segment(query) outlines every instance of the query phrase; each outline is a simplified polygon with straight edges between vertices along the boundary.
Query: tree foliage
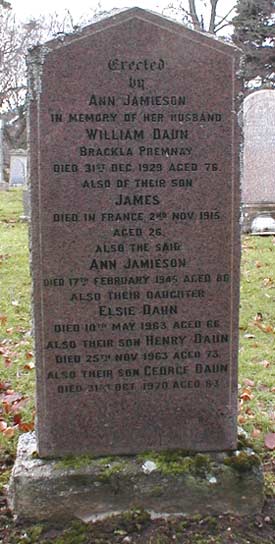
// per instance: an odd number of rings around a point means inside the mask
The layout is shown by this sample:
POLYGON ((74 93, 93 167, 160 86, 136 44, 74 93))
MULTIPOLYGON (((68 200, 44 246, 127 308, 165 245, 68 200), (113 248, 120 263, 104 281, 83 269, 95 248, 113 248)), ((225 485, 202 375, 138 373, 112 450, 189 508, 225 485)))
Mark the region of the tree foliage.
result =
POLYGON ((260 79, 261 83, 265 86, 275 86, 275 70, 274 66, 275 58, 275 0, 238 0, 236 7, 237 13, 233 20, 234 29, 233 40, 244 52, 245 56, 245 78, 247 82, 256 78, 260 79))
POLYGON ((68 11, 64 16, 60 17, 55 13, 48 17, 41 17, 37 19, 32 19, 25 23, 17 21, 13 11, 9 3, 4 0, 0 0, 0 116, 6 120, 4 131, 4 136, 5 142, 8 148, 24 147, 26 143, 26 137, 25 133, 26 123, 26 97, 27 91, 26 68, 26 55, 29 48, 55 36, 76 30, 72 17, 68 11))
POLYGON ((11 5, 10 2, 9 2, 5 0, 0 0, 0 6, 1 6, 6 9, 11 9, 11 5))
POLYGON ((6 124, 4 132, 6 141, 9 147, 16 147, 16 146, 25 130, 25 113, 26 79, 25 56, 28 48, 34 42, 38 35, 39 28, 35 21, 30 22, 26 24, 18 23, 8 2, 4 1, 0 1, 0 111, 2 116, 6 115, 10 118, 18 118, 12 125, 6 124))
POLYGON ((219 0, 182 0, 182 1, 169 4, 167 10, 181 16, 182 22, 196 30, 210 32, 208 33, 216 34, 222 30, 231 23, 231 17, 234 7, 228 8, 228 10, 224 16, 219 16, 218 10, 219 4, 219 0), (208 25, 206 24, 203 12, 207 6, 210 15, 208 25))

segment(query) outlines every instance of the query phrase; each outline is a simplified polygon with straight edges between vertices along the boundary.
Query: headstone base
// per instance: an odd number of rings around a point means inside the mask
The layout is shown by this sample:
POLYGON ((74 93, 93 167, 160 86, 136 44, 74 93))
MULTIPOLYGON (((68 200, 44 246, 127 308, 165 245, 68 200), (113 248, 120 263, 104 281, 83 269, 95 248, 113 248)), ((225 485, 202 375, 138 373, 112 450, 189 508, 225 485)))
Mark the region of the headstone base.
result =
POLYGON ((20 520, 64 522, 76 518, 87 522, 102 518, 112 514, 124 512, 134 508, 143 508, 153 516, 178 515, 233 513, 240 515, 246 515, 260 512, 264 502, 263 485, 263 474, 259 460, 251 448, 243 447, 235 452, 188 455, 182 452, 172 452, 164 454, 147 453, 141 456, 119 456, 94 459, 87 457, 47 460, 37 458, 35 437, 33 433, 28 433, 21 436, 18 447, 17 457, 10 483, 8 495, 9 505, 16 517, 20 520))
POLYGON ((266 215, 272 217, 275 221, 275 203, 269 202, 264 202, 260 203, 251 203, 242 205, 242 224, 241 226, 243 234, 251 232, 252 223, 257 217, 266 215))

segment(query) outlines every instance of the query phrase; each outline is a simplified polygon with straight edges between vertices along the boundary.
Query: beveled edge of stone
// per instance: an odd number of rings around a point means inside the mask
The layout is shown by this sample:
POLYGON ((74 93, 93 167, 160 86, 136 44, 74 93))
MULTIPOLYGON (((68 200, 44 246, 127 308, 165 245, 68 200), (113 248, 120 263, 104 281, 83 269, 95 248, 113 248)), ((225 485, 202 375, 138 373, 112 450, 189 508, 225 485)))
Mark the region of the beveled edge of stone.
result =
MULTIPOLYGON (((43 66, 46 60, 47 56, 57 49, 70 45, 77 41, 85 39, 94 34, 126 22, 135 18, 151 23, 173 33, 181 33, 187 39, 197 42, 203 43, 204 46, 213 49, 218 53, 223 54, 237 60, 240 65, 240 59, 243 55, 242 51, 234 44, 228 43, 223 41, 212 34, 191 29, 184 24, 158 13, 137 7, 121 9, 113 14, 111 13, 99 20, 97 20, 88 25, 69 34, 63 34, 46 42, 37 45, 29 49, 26 60, 28 71, 28 89, 27 100, 29 104, 33 101, 37 101, 42 91, 42 84, 43 66)), ((236 69, 238 77, 241 79, 244 76, 238 65, 236 69)))
POLYGON ((41 44, 39 44, 29 49, 29 56, 35 55, 38 49, 44 48, 46 52, 65 46, 77 40, 85 38, 91 33, 104 30, 110 27, 127 21, 134 18, 138 18, 156 25, 165 24, 167 30, 173 30, 177 29, 181 32, 183 32, 190 38, 196 36, 210 46, 215 48, 231 56, 235 53, 242 54, 242 50, 234 44, 223 41, 222 39, 210 33, 197 30, 191 29, 181 22, 154 11, 137 7, 119 9, 103 15, 87 25, 70 33, 65 33, 60 35, 41 44))
POLYGON ((199 472, 187 471, 168 473, 163 470, 151 451, 141 456, 119 456, 92 458, 81 456, 77 458, 46 460, 37 457, 35 433, 26 433, 19 438, 17 456, 10 480, 8 492, 8 504, 17 520, 64 522, 79 519, 85 522, 96 521, 114 515, 119 515, 135 508, 141 508, 148 512, 152 518, 159 517, 219 514, 228 513, 242 515, 250 515, 261 512, 264 502, 263 479, 263 471, 260 463, 254 463, 255 452, 247 447, 231 452, 189 455, 181 453, 182 457, 205 463, 206 468, 199 472), (237 471, 234 462, 245 451, 248 461, 254 459, 246 470, 237 471), (234 463, 229 463, 230 458, 234 463))

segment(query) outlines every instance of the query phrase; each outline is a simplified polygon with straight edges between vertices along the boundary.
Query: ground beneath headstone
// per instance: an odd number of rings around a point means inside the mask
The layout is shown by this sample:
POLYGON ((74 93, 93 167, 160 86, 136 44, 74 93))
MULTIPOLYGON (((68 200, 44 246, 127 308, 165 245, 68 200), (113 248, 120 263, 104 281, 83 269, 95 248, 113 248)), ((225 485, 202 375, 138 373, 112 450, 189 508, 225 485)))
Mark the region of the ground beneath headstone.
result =
POLYGON ((254 517, 242 518, 226 516, 199 518, 195 517, 187 518, 149 520, 145 512, 131 512, 126 516, 113 518, 107 521, 86 525, 80 522, 64 528, 49 527, 37 525, 33 526, 27 526, 23 525, 15 526, 8 515, 1 515, 0 538, 1 544, 29 544, 33 543, 46 544, 112 544, 168 544, 172 543, 181 544, 274 544, 275 531, 274 504, 268 503, 262 515, 254 517))
MULTIPOLYGON (((139 510, 133 510, 121 516, 116 516, 100 522, 85 524, 77 521, 60 528, 54 525, 38 524, 34 525, 26 524, 16 525, 7 507, 5 495, 5 489, 0 495, 0 544, 7 544, 160 544, 273 544, 275 537, 275 498, 267 498, 262 514, 256 516, 242 517, 227 515, 212 516, 202 517, 198 516, 151 520, 146 512, 139 510)), ((13 458, 7 457, 0 459, 0 481, 4 483, 7 478, 7 472, 13 462, 13 458)))

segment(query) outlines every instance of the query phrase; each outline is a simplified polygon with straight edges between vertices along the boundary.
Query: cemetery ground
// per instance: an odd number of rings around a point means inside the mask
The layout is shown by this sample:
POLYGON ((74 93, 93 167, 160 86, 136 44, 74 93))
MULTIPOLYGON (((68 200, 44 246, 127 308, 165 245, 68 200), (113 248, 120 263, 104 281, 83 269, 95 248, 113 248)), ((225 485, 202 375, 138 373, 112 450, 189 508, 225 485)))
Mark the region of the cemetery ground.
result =
MULTIPOLYGON (((175 544, 263 544, 274 543, 275 533, 275 350, 275 238, 271 236, 261 237, 244 237, 242 241, 242 270, 240 324, 239 381, 239 424, 247 433, 247 439, 261 459, 264 467, 266 500, 263 512, 258 515, 243 518, 231 515, 167 519, 150 520, 148 515, 137 508, 122 516, 91 524, 85 524, 80 521, 65 527, 43 524, 15 524, 7 507, 5 497, 6 486, 16 453, 16 445, 19 434, 32 430, 34 425, 34 363, 30 316, 30 283, 28 255, 28 224, 19 220, 22 213, 22 193, 20 189, 0 193, 0 281, 1 285, 0 300, 0 367, 1 371, 0 388, 0 544, 28 544, 32 543, 47 544, 106 544, 110 543, 175 544)), ((159 455, 154 459, 159 466, 165 462, 166 470, 176 471, 181 464, 183 453, 178 452, 173 455, 159 455)), ((245 470, 245 464, 237 469, 245 470)), ((81 463, 89 460, 81 458, 81 463)), ((111 460, 106 459, 106 467, 111 460)), ((76 462, 72 459, 65 462, 76 462)))

